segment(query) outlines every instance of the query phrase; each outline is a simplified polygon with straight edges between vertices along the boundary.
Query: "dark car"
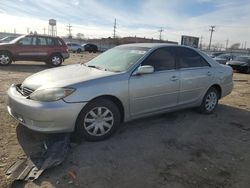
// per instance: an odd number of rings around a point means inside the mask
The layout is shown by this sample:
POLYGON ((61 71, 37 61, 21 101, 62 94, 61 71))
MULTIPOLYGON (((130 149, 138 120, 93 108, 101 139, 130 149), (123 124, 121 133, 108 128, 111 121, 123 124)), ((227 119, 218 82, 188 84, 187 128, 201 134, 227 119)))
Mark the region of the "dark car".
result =
POLYGON ((15 39, 8 43, 6 43, 0 44, 0 65, 9 65, 14 61, 42 61, 51 66, 60 66, 65 59, 70 57, 69 56, 68 49, 66 44, 65 43, 61 38, 57 37, 39 35, 33 34, 35 35, 27 35, 21 36, 15 39))
POLYGON ((226 54, 221 54, 213 58, 214 60, 221 64, 227 64, 225 63, 231 60, 233 60, 238 56, 235 54, 230 53, 226 54))
POLYGON ((235 70, 241 72, 245 72, 249 74, 250 74, 250 56, 241 56, 237 57, 233 60, 227 62, 226 64, 230 66, 235 70))
POLYGON ((98 48, 97 45, 88 43, 89 44, 86 44, 83 46, 85 51, 87 51, 91 53, 92 52, 94 53, 98 52, 98 48))
POLYGON ((15 39, 16 38, 18 37, 15 36, 9 36, 5 37, 1 39, 0 38, 0 43, 7 43, 15 39))

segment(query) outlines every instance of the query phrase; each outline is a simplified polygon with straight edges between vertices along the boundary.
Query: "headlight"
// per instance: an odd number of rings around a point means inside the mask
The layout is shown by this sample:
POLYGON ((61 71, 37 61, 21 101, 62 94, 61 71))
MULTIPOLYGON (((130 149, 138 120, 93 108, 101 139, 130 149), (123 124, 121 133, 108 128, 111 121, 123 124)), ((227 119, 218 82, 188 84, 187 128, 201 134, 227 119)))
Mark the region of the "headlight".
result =
POLYGON ((30 99, 38 101, 47 102, 56 101, 66 97, 73 93, 76 90, 72 88, 48 88, 50 89, 45 89, 37 90, 30 95, 30 99))

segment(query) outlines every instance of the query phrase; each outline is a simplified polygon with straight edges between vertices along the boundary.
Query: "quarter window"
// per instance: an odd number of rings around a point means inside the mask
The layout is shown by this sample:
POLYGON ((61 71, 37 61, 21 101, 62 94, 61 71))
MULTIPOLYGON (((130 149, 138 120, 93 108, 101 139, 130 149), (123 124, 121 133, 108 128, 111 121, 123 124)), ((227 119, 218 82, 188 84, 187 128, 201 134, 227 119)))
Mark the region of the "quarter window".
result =
POLYGON ((178 50, 179 64, 180 68, 185 68, 200 67, 209 66, 209 64, 205 61, 203 57, 201 57, 198 53, 193 50, 186 48, 179 48, 178 50))
POLYGON ((32 37, 25 37, 21 39, 21 41, 20 39, 18 43, 22 45, 31 45, 32 43, 32 37))
POLYGON ((157 49, 157 50, 153 52, 152 53, 142 64, 143 65, 150 65, 154 67, 155 71, 159 71, 175 69, 175 56, 170 52, 172 51, 166 48, 157 49))

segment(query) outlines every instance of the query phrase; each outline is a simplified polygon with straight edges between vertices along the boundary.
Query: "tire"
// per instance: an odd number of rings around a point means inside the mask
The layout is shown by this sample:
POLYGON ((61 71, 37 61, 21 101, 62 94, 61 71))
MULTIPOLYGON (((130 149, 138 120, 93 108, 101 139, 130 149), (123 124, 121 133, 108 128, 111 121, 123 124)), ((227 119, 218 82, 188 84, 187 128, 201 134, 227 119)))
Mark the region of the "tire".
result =
POLYGON ((7 66, 11 64, 12 63, 12 59, 10 54, 7 52, 0 52, 0 66, 7 66))
POLYGON ((80 49, 81 48, 77 49, 77 51, 75 52, 80 53, 83 51, 80 49))
POLYGON ((119 126, 121 121, 121 115, 119 109, 116 104, 109 100, 103 99, 98 99, 92 102, 91 102, 84 107, 80 113, 77 119, 75 132, 78 138, 84 138, 85 140, 92 141, 99 141, 104 140, 108 138, 115 133, 115 132, 119 126))
POLYGON ((57 67, 61 65, 63 60, 62 58, 59 54, 56 54, 52 55, 49 59, 49 60, 47 64, 53 67, 57 67))
POLYGON ((214 112, 217 107, 219 98, 219 93, 217 89, 213 87, 211 87, 207 92, 204 97, 202 103, 199 108, 199 111, 204 114, 210 114, 214 112))
POLYGON ((250 66, 248 66, 245 71, 247 74, 250 74, 250 66))

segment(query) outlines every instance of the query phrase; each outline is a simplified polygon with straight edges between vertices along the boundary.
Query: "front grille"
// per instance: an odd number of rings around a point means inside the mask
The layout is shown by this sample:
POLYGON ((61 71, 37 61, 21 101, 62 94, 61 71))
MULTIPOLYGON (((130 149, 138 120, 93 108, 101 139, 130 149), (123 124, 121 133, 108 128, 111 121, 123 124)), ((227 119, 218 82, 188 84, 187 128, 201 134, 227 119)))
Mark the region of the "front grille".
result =
POLYGON ((17 85, 16 87, 18 92, 22 94, 24 96, 28 96, 34 92, 35 91, 27 87, 22 87, 21 85, 17 85))
POLYGON ((33 93, 33 90, 26 87, 23 87, 22 90, 24 96, 28 96, 33 93))

